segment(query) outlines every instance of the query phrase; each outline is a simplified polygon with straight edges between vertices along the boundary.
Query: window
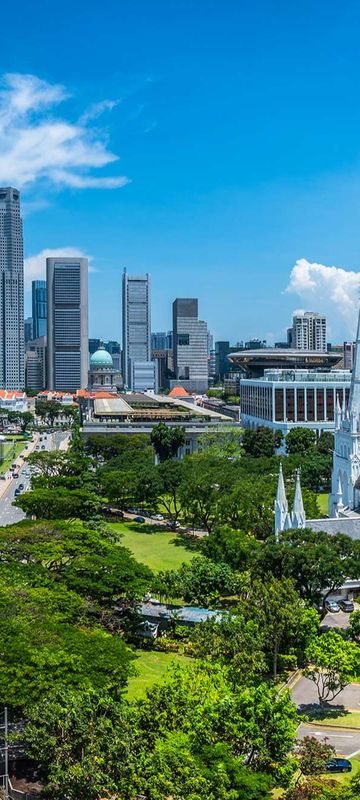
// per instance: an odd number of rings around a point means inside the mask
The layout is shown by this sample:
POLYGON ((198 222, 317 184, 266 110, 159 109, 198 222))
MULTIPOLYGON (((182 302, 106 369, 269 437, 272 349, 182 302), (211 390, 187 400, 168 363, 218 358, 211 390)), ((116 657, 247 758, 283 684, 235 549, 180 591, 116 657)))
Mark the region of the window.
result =
POLYGON ((188 346, 189 344, 189 334, 183 333, 179 334, 178 335, 178 345, 181 346, 188 346))

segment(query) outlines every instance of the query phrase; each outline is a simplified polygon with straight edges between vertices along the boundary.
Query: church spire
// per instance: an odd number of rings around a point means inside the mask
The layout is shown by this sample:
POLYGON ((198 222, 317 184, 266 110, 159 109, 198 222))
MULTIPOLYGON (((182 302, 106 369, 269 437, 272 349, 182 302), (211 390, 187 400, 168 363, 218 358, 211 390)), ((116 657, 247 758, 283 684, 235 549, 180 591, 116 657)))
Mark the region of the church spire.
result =
POLYGON ((285 528, 288 523, 288 507, 285 490, 282 468, 282 464, 280 463, 277 492, 274 506, 275 516, 275 538, 278 539, 279 532, 285 530, 285 528))
POLYGON ((297 470, 295 492, 292 513, 292 528, 304 528, 306 524, 306 520, 301 488, 300 479, 300 470, 297 470))
POLYGON ((355 414, 357 418, 360 416, 360 308, 359 310, 358 323, 355 348, 355 353, 354 357, 351 381, 349 404, 348 409, 351 416, 351 413, 355 414))

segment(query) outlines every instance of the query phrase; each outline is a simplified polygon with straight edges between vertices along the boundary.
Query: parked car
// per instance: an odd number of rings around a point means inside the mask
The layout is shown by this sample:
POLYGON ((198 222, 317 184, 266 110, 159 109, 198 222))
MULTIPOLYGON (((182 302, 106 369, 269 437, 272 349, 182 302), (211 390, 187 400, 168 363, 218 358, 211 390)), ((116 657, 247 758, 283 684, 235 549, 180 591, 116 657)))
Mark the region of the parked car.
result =
POLYGON ((19 478, 19 476, 18 472, 15 472, 14 470, 13 474, 13 478, 15 479, 19 478))
POLYGON ((339 604, 341 608, 344 612, 350 613, 354 611, 354 604, 351 600, 343 599, 339 601, 339 604))
POLYGON ((334 600, 326 600, 325 605, 326 609, 331 613, 336 613, 340 611, 340 606, 338 602, 334 600))
POLYGON ((103 506, 101 510, 102 513, 108 518, 122 518, 124 517, 124 513, 122 510, 108 506, 103 506))
POLYGON ((151 519, 159 521, 162 521, 164 518, 162 514, 155 514, 151 516, 151 519))
POLYGON ((342 758, 338 758, 329 759, 326 763, 326 771, 331 772, 351 772, 352 768, 352 764, 348 759, 342 758))
POLYGON ((24 484, 22 483, 20 483, 18 487, 21 491, 22 490, 24 489, 24 484))
POLYGON ((145 518, 141 516, 137 516, 135 517, 134 517, 133 521, 137 523, 145 523, 145 518))
POLYGON ((14 496, 17 496, 21 494, 21 489, 18 487, 16 487, 14 492, 14 496))

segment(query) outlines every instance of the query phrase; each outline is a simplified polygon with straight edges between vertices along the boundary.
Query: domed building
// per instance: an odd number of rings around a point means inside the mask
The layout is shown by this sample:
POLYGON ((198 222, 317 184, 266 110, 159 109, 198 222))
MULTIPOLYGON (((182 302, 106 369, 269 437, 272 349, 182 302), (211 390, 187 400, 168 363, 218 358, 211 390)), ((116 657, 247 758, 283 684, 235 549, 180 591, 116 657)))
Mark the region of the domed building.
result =
POLYGON ((104 391, 116 393, 118 388, 121 388, 122 383, 121 376, 114 368, 111 354, 101 345, 99 349, 92 354, 90 358, 89 381, 89 389, 92 391, 104 391))

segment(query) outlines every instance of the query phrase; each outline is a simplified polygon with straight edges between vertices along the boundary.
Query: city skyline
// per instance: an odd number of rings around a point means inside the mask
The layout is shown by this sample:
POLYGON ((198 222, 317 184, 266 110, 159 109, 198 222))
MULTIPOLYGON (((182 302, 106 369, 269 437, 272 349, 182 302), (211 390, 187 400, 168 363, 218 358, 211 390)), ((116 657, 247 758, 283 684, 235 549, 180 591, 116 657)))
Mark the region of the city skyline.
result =
POLYGON ((184 294, 200 298, 203 315, 216 339, 259 336, 269 341, 282 339, 288 319, 299 308, 313 308, 328 317, 330 342, 353 338, 360 282, 358 236, 358 136, 360 112, 353 100, 359 72, 357 37, 358 9, 346 2, 339 21, 335 3, 304 4, 297 9, 259 2, 253 7, 234 4, 223 13, 214 3, 183 4, 180 10, 158 0, 151 7, 143 0, 108 5, 109 15, 89 14, 83 0, 74 8, 65 0, 61 13, 53 12, 57 34, 67 52, 67 61, 53 61, 53 29, 44 37, 47 25, 38 9, 5 7, 2 20, 7 31, 0 60, 0 184, 18 187, 23 197, 26 268, 26 316, 30 314, 30 280, 45 278, 45 258, 58 254, 90 257, 90 335, 120 339, 121 274, 124 267, 132 274, 152 274, 154 330, 170 329, 172 299, 184 294), (94 36, 97 42, 99 59, 91 58, 94 36), (298 56, 303 41, 308 49, 305 59, 298 56), (72 26, 66 23, 71 9, 72 26))

